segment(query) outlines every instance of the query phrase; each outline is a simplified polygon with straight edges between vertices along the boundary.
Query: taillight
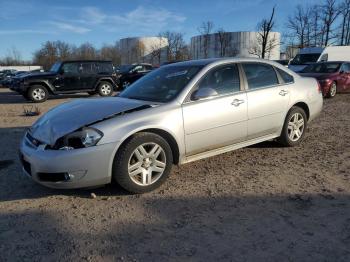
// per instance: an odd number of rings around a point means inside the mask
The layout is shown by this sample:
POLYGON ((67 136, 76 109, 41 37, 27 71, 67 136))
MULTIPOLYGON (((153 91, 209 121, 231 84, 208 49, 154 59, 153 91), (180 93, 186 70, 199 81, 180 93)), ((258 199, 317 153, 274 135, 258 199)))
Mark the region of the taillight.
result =
POLYGON ((322 89, 320 84, 318 80, 317 82, 318 88, 318 92, 321 93, 322 93, 322 89))

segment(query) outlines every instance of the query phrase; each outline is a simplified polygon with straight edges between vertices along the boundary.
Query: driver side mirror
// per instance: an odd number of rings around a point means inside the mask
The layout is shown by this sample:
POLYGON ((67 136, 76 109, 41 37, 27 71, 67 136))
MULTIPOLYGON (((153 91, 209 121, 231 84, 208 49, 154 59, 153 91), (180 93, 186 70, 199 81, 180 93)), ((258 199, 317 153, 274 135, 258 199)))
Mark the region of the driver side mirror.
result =
POLYGON ((215 89, 211 88, 200 88, 193 93, 191 97, 192 100, 198 100, 214 96, 218 95, 218 94, 215 89))
POLYGON ((346 72, 344 70, 340 70, 339 73, 340 74, 344 74, 346 72))
POLYGON ((64 73, 64 69, 62 68, 60 68, 59 73, 61 75, 65 74, 64 73))

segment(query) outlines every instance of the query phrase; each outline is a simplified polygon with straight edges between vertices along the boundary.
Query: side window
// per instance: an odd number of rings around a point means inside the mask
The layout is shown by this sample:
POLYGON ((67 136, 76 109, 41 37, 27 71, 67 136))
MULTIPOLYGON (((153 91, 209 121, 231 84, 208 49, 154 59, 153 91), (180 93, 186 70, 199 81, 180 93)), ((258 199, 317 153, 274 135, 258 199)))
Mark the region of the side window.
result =
POLYGON ((276 67, 277 68, 275 68, 281 77, 283 79, 284 83, 290 83, 294 82, 294 80, 293 76, 292 76, 283 70, 276 67))
POLYGON ((95 66, 95 70, 97 73, 104 74, 109 74, 113 73, 113 67, 111 63, 96 63, 95 66))
POLYGON ((344 63, 341 70, 345 72, 346 73, 350 73, 350 64, 349 63, 345 63, 345 65, 344 63))
POLYGON ((138 72, 142 72, 143 71, 143 67, 140 65, 137 66, 133 69, 134 70, 132 71, 137 73, 138 72))
POLYGON ((327 54, 323 54, 320 59, 320 62, 327 62, 328 60, 328 54, 326 53, 327 54))
POLYGON ((64 74, 78 74, 79 72, 79 70, 80 64, 76 63, 64 63, 62 67, 64 74))
POLYGON ((240 80, 238 68, 236 64, 221 66, 208 72, 206 76, 202 80, 201 79, 197 89, 206 88, 211 88, 215 90, 219 95, 231 93, 240 91, 240 80))
POLYGON ((147 71, 151 71, 153 69, 152 66, 148 65, 146 65, 144 67, 146 72, 147 71))
POLYGON ((267 64, 259 63, 244 63, 242 64, 248 83, 249 90, 250 89, 257 89, 275 85, 278 85, 279 83, 277 78, 276 73, 273 67, 267 64))
POLYGON ((93 64, 91 63, 82 63, 81 66, 81 73, 84 74, 90 74, 94 73, 93 68, 93 64))

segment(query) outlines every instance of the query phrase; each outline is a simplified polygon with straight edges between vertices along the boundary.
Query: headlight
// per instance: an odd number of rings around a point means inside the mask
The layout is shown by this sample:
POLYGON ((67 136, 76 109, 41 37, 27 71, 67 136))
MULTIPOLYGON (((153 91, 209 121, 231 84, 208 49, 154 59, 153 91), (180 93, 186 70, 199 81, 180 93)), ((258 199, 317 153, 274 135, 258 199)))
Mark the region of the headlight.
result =
POLYGON ((98 143, 103 136, 102 132, 96 129, 92 128, 83 128, 80 130, 69 134, 58 140, 55 147, 61 150, 69 150, 73 149, 84 148, 94 146, 98 143))

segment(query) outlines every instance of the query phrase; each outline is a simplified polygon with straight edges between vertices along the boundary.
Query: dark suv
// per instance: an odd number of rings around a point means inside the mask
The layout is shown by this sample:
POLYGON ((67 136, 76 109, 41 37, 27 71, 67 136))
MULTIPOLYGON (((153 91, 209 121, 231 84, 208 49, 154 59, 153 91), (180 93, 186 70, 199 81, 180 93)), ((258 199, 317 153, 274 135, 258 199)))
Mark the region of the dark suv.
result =
POLYGON ((120 89, 124 89, 132 83, 151 71, 153 68, 151 64, 141 63, 137 64, 127 65, 124 65, 120 66, 117 70, 119 87, 120 89))
POLYGON ((117 79, 111 61, 74 61, 56 62, 51 68, 49 72, 29 74, 13 78, 11 89, 18 92, 24 96, 25 98, 34 102, 43 102, 48 98, 49 94, 65 94, 83 92, 87 92, 91 95, 98 94, 102 96, 110 96, 117 87, 117 79))

